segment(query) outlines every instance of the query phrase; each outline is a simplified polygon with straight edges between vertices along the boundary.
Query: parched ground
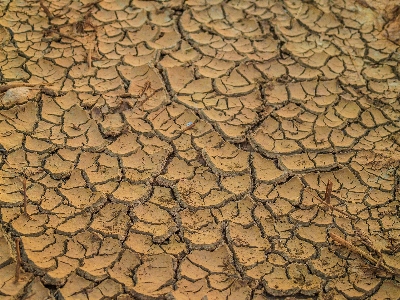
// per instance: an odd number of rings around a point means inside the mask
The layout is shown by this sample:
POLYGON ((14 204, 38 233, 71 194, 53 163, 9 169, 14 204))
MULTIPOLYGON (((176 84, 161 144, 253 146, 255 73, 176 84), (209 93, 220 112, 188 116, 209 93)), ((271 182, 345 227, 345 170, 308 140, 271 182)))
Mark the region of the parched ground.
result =
POLYGON ((47 1, 4 0, 0 2, 0 82, 1 99, 0 122, 0 299, 231 299, 398 299, 400 294, 400 150, 400 55, 397 23, 386 23, 396 18, 397 8, 389 12, 372 5, 374 1, 332 0, 299 1, 295 0, 195 0, 147 1, 133 0, 73 1, 69 0, 47 1))

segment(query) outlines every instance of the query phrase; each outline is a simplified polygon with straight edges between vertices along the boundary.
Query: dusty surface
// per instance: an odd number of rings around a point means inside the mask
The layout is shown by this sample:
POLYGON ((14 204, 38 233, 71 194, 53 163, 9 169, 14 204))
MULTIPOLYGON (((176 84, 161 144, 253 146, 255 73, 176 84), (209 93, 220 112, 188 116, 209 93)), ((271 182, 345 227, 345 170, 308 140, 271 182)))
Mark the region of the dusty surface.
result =
POLYGON ((137 0, 69 1, 16 1, 0 1, 0 79, 3 83, 30 82, 2 92, 0 117, 0 209, 2 231, 0 237, 0 299, 254 299, 258 300, 289 297, 309 299, 397 299, 400 292, 399 146, 400 142, 400 54, 394 27, 396 16, 365 1, 340 0, 328 1, 239 1, 201 0, 141 1, 137 0), (15 282, 16 259, 15 238, 20 238, 22 266, 19 281, 15 282), (369 260, 363 258, 348 244, 370 256, 369 260), (331 183, 332 193, 324 193, 331 183))

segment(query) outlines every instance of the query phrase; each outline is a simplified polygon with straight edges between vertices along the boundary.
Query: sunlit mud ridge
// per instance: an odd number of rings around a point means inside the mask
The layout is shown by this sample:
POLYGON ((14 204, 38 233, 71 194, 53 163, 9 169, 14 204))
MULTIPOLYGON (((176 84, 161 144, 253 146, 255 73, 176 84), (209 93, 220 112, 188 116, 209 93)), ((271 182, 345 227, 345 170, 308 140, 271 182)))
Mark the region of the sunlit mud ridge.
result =
POLYGON ((244 1, 197 0, 147 1, 128 0, 78 1, 7 1, 0 1, 0 299, 231 299, 397 299, 400 292, 400 147, 400 57, 396 7, 388 11, 367 0, 297 1, 260 0, 244 1))

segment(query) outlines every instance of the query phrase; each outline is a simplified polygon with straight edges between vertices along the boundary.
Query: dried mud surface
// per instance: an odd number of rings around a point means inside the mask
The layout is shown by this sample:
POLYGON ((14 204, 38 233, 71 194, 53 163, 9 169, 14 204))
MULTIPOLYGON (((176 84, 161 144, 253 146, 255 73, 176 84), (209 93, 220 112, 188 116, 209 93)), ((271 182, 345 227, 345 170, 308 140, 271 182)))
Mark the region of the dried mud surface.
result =
POLYGON ((0 151, 0 299, 295 299, 397 299, 400 292, 400 204, 399 200, 400 88, 400 53, 396 37, 389 41, 392 26, 377 18, 377 10, 364 1, 191 0, 151 1, 129 0, 77 1, 6 1, 0 3, 0 66, 1 70, 0 151), (18 250, 21 254, 21 274, 15 283, 18 250), (369 255, 369 261, 355 252, 348 244, 369 255), (30 82, 24 85, 6 86, 14 82, 30 82))

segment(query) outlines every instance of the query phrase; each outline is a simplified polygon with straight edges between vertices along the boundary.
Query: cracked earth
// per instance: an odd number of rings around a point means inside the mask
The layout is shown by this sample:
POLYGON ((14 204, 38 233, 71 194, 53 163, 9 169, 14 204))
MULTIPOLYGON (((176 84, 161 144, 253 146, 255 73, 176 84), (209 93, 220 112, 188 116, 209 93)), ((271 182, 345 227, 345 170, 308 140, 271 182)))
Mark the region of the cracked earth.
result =
POLYGON ((0 2, 0 107, 0 299, 231 299, 398 299, 400 292, 400 150, 400 17, 395 2, 338 0, 299 1, 295 0, 172 0, 168 1, 112 0, 46 1, 5 0, 0 2))

